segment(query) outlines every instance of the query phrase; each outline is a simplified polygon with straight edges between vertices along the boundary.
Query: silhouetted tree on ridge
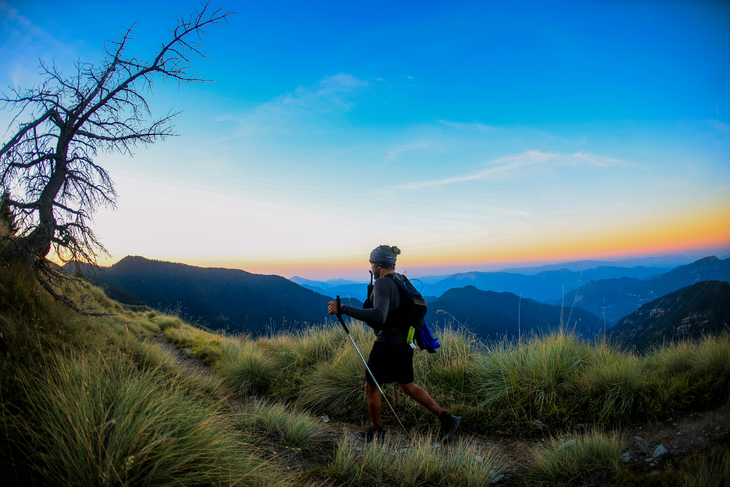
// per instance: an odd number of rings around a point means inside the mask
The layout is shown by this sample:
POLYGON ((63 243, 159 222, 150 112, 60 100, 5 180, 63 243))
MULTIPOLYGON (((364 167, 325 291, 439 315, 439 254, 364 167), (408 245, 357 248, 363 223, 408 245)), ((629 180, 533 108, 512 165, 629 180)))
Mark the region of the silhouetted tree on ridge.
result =
POLYGON ((63 262, 74 261, 96 264, 98 257, 109 254, 89 226, 91 216, 99 206, 115 207, 117 197, 112 179, 105 169, 95 161, 99 152, 117 152, 133 156, 132 150, 140 143, 149 144, 176 135, 170 120, 179 113, 171 112, 161 118, 146 120, 151 114, 146 98, 151 93, 154 79, 182 83, 208 82, 194 71, 193 61, 207 58, 202 49, 202 38, 208 27, 223 23, 234 13, 211 8, 210 3, 205 3, 187 18, 177 18, 169 40, 149 59, 139 59, 126 53, 134 28, 124 29, 116 40, 105 42, 105 56, 99 65, 77 61, 73 75, 66 76, 53 64, 40 63, 43 82, 25 91, 10 86, 11 94, 0 96, 3 108, 17 112, 8 131, 12 136, 0 147, 0 189, 5 197, 5 205, 17 218, 17 233, 1 238, 12 241, 14 252, 28 264, 44 287, 55 297, 72 306, 69 300, 55 293, 49 281, 62 275, 47 257, 52 250, 63 262))

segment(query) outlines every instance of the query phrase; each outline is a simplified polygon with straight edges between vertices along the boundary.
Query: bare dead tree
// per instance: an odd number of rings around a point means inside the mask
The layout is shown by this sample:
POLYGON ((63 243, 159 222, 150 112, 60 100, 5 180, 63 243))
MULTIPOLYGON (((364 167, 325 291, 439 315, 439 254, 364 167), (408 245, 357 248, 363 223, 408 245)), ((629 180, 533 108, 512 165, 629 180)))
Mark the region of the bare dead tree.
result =
POLYGON ((141 59, 127 56, 127 47, 132 39, 133 27, 123 30, 117 40, 105 42, 105 57, 98 66, 80 61, 75 64, 74 74, 67 77, 53 64, 39 64, 44 81, 25 92, 11 86, 11 96, 0 95, 3 108, 17 112, 8 131, 12 136, 0 147, 0 188, 6 196, 6 203, 17 219, 18 231, 6 239, 12 239, 17 252, 40 277, 47 276, 52 267, 46 257, 53 250, 63 262, 74 261, 95 264, 99 256, 109 254, 89 226, 92 215, 99 206, 115 207, 117 196, 111 176, 95 160, 99 154, 116 152, 130 155, 138 144, 150 144, 174 135, 171 119, 178 113, 170 112, 161 118, 149 120, 151 112, 145 97, 152 93, 153 81, 159 79, 177 84, 207 82, 194 71, 193 61, 207 58, 202 49, 202 39, 208 28, 225 22, 232 13, 212 9, 207 2, 186 18, 177 18, 169 40, 161 45, 152 59, 141 59))

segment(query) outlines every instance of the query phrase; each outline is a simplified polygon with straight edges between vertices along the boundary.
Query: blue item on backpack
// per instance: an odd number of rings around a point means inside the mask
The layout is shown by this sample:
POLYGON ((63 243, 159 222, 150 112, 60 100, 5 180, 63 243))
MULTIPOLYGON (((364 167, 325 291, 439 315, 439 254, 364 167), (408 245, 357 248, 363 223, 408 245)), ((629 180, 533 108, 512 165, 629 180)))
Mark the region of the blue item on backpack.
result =
POLYGON ((437 337, 433 337, 430 331, 424 322, 423 328, 416 330, 415 336, 418 345, 420 349, 424 349, 431 353, 436 353, 436 349, 441 346, 439 342, 437 337))

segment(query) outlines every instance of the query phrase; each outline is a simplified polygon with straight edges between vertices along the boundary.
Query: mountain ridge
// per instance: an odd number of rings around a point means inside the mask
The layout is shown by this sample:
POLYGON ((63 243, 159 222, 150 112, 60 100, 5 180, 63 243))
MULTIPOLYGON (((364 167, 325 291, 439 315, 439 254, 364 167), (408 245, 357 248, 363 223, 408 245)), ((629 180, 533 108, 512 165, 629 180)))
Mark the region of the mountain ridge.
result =
POLYGON ((574 302, 584 308, 599 316, 605 316, 605 320, 612 325, 644 304, 648 302, 697 282, 715 280, 730 282, 730 258, 722 260, 714 256, 709 256, 684 266, 678 267, 666 273, 645 279, 624 278, 590 281, 583 286, 566 294, 564 301, 570 303, 574 302))
POLYGON ((633 313, 622 318, 608 333, 609 338, 622 344, 642 350, 668 342, 686 339, 696 340, 705 335, 715 335, 730 329, 730 283, 723 281, 702 281, 672 292, 643 305, 633 313))
POLYGON ((567 309, 542 303, 535 300, 522 298, 512 293, 506 292, 501 293, 480 290, 473 286, 468 286, 461 288, 452 288, 430 304, 426 317, 427 323, 446 327, 453 319, 482 339, 499 339, 503 337, 513 338, 522 335, 539 334, 564 328, 574 330, 577 334, 586 338, 591 338, 605 331, 606 326, 599 317, 581 308, 567 309))
MULTIPOLYGON (((214 329, 261 334, 277 328, 296 329, 309 323, 325 321, 328 316, 326 310, 330 298, 302 287, 281 276, 255 274, 236 269, 196 267, 185 264, 152 260, 137 256, 128 256, 112 266, 101 268, 101 272, 95 273, 88 267, 82 267, 82 272, 91 280, 122 289, 154 308, 171 310, 178 309, 184 316, 214 329)), ((76 264, 70 263, 65 267, 73 273, 76 264)))

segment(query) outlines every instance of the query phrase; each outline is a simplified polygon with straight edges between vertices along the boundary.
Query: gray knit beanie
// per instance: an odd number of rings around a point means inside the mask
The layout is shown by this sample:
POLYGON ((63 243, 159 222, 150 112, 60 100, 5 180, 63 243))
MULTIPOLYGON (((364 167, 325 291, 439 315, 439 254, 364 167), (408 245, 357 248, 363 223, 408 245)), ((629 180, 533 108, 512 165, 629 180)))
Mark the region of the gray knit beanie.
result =
POLYGON ((396 266, 396 261, 397 257, 401 252, 399 248, 395 246, 381 245, 371 252, 369 262, 383 268, 390 269, 394 269, 396 266))

